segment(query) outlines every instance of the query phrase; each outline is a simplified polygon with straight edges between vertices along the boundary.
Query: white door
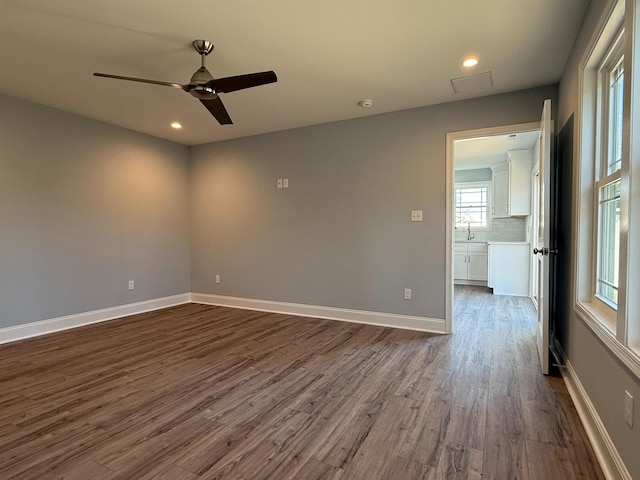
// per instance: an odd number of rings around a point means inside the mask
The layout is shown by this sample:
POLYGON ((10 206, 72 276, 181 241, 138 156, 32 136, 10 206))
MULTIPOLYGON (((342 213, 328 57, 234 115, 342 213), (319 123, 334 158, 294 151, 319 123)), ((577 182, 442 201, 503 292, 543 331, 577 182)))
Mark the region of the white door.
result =
POLYGON ((549 265, 551 214, 550 206, 551 192, 550 184, 551 172, 551 100, 545 100, 543 108, 540 129, 539 188, 538 192, 539 198, 537 244, 533 251, 536 256, 536 263, 535 267, 538 271, 538 293, 537 297, 538 309, 537 346, 543 374, 549 374, 549 326, 550 270, 549 265))

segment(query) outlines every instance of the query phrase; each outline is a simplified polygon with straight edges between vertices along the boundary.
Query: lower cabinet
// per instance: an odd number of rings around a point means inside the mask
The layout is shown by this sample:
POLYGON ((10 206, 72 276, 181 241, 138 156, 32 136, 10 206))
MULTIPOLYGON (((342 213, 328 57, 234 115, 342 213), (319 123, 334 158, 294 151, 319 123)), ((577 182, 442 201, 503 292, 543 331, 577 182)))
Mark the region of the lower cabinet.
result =
POLYGON ((453 255, 454 257, 454 280, 462 280, 487 281, 488 273, 488 256, 486 243, 455 243, 453 255))
POLYGON ((490 242, 488 251, 489 253, 489 273, 487 286, 493 289, 493 294, 500 295, 529 296, 530 258, 530 247, 528 243, 518 242, 490 242))

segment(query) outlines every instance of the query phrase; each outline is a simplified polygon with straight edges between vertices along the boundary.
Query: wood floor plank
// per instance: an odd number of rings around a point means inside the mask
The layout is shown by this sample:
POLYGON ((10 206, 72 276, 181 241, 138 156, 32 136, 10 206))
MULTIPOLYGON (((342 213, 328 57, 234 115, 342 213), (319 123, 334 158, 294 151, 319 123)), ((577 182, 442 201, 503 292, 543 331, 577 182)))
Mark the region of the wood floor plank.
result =
POLYGON ((449 336, 196 304, 182 305, 0 346, 0 477, 30 480, 97 478, 108 480, 164 478, 234 480, 393 480, 509 478, 604 478, 562 380, 540 375, 535 352, 535 315, 528 299, 494 296, 481 287, 456 287, 456 334, 449 336))
POLYGON ((90 459, 85 461, 74 461, 62 466, 56 471, 56 478, 63 480, 83 480, 90 479, 115 480, 116 476, 115 473, 90 459))
POLYGON ((385 480, 404 480, 408 479, 417 480, 435 480, 437 478, 437 469, 403 457, 397 457, 395 462, 385 478, 385 480))
POLYGON ((339 480, 343 479, 343 470, 323 463, 313 459, 309 459, 301 468, 298 472, 297 478, 308 480, 339 480))
MULTIPOLYGON (((198 480, 200 477, 172 464, 165 462, 159 462, 159 464, 139 476, 134 478, 138 480, 198 480)), ((122 480, 133 478, 126 475, 126 473, 119 476, 122 480)))
POLYGON ((531 480, 547 480, 551 478, 561 478, 564 480, 576 480, 576 475, 566 448, 532 440, 526 440, 528 468, 531 480))
POLYGON ((485 444, 483 459, 483 475, 492 479, 505 479, 509 478, 527 480, 529 476, 522 416, 519 399, 507 396, 491 394, 489 398, 489 404, 485 444))
POLYGON ((319 448, 315 455, 318 460, 341 469, 347 468, 369 435, 389 396, 394 386, 388 386, 387 390, 383 389, 376 395, 365 397, 357 397, 358 402, 354 406, 343 418, 344 421, 338 423, 333 431, 332 438, 319 448))
POLYGON ((366 438, 358 449, 351 462, 344 469, 346 478, 357 480, 367 480, 373 471, 382 478, 386 478, 397 460, 397 454, 415 414, 415 403, 409 399, 391 396, 385 404, 373 424, 366 438))
POLYGON ((571 400, 564 383, 560 378, 550 379, 549 383, 552 387, 555 400, 562 403, 562 407, 567 414, 566 422, 563 426, 563 434, 566 447, 577 478, 582 479, 604 480, 604 476, 600 467, 597 462, 595 454, 582 425, 576 409, 571 400))
POLYGON ((449 392, 444 392, 437 397, 428 402, 426 409, 430 412, 421 435, 416 445, 413 458, 421 463, 431 466, 437 466, 445 444, 447 431, 451 422, 451 418, 453 395, 449 392))
POLYGON ((475 449, 469 448, 462 444, 456 443, 446 443, 438 465, 438 469, 439 475, 448 480, 465 480, 477 478, 482 478, 482 460, 483 452, 475 449))

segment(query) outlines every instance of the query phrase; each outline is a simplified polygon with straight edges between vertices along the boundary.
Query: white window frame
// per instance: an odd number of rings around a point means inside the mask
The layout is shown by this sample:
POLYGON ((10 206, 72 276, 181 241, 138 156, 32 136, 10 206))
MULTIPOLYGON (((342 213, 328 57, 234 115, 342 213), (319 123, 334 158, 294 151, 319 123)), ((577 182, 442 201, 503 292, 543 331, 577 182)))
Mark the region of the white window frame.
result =
MULTIPOLYGON (((594 201, 594 233, 593 264, 595 268, 595 273, 593 276, 592 295, 592 301, 598 304, 600 310, 605 311, 608 318, 614 331, 617 318, 617 311, 619 301, 615 303, 598 293, 598 282, 601 276, 600 269, 602 261, 599 256, 600 252, 601 230, 600 220, 601 212, 600 208, 601 204, 600 199, 600 193, 601 189, 619 181, 620 181, 620 170, 595 182, 594 201)), ((620 276, 618 271, 618 285, 617 288, 619 296, 619 290, 620 276)))
POLYGON ((609 71, 615 68, 624 54, 624 29, 620 26, 611 39, 602 39, 604 54, 592 56, 591 63, 595 63, 598 57, 602 57, 594 71, 589 74, 596 76, 596 109, 594 130, 595 140, 595 149, 592 160, 594 164, 593 192, 592 265, 591 303, 593 308, 599 313, 598 320, 615 334, 617 327, 617 306, 598 294, 598 283, 600 261, 599 256, 599 248, 600 230, 599 226, 600 212, 599 192, 601 188, 620 179, 620 170, 609 174, 608 169, 609 165, 611 128, 609 87, 610 81, 609 71))
POLYGON ((639 23, 635 13, 640 5, 640 0, 611 0, 580 63, 579 80, 580 101, 578 115, 579 127, 578 158, 575 193, 577 209, 574 236, 576 247, 574 297, 576 314, 626 366, 640 379, 640 295, 634 293, 640 290, 640 212, 629 208, 640 204, 640 96, 640 75, 633 75, 640 64, 640 44, 639 23), (620 251, 617 310, 595 296, 597 265, 598 187, 618 179, 621 185, 620 208, 620 251), (599 78, 602 66, 610 66, 620 58, 621 50, 624 56, 622 148, 622 167, 615 174, 609 174, 605 162, 605 145, 602 128, 608 129, 608 113, 602 111, 598 101, 602 94, 603 85, 599 78), (612 48, 624 28, 624 38, 621 49, 612 48))
POLYGON ((457 196, 456 192, 458 189, 483 187, 487 188, 486 210, 486 220, 487 218, 486 226, 481 227, 477 226, 472 226, 469 228, 473 231, 490 231, 492 227, 491 223, 492 193, 492 182, 488 180, 486 181, 460 182, 454 183, 454 193, 453 216, 453 222, 454 228, 458 229, 462 228, 466 229, 466 226, 462 227, 458 227, 456 222, 457 208, 456 199, 457 201, 457 196))

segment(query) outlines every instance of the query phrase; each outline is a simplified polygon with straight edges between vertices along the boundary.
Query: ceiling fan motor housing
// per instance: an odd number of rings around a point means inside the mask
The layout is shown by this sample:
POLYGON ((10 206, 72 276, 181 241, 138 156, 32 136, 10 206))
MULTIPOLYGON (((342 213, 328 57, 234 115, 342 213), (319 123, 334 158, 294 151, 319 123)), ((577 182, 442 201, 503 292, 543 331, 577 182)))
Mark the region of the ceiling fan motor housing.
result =
POLYGON ((200 99, 210 99, 215 97, 216 93, 213 87, 208 84, 213 78, 209 71, 203 65, 191 76, 189 93, 193 96, 200 99))
POLYGON ((190 88, 189 92, 192 96, 202 100, 212 99, 218 96, 215 91, 211 86, 205 85, 194 85, 190 88))

